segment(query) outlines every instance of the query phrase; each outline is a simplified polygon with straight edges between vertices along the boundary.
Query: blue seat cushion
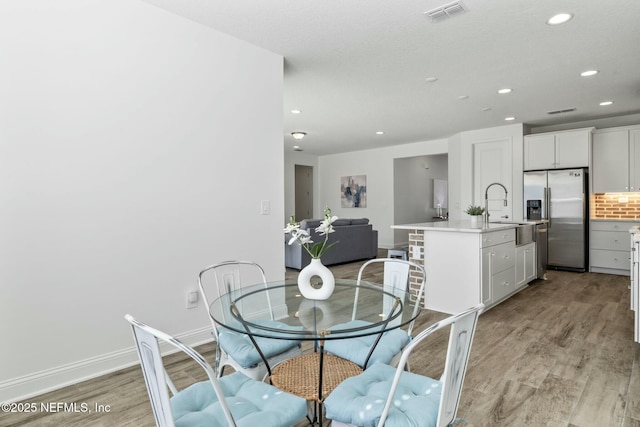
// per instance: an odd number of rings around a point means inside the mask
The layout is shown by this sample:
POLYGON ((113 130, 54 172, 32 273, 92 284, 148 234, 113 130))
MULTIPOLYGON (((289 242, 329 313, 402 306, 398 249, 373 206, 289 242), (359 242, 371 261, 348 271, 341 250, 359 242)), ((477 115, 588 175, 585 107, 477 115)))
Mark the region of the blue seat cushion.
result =
MULTIPOLYGON (((375 364, 357 376, 349 378, 341 383, 325 400, 326 416, 330 419, 344 423, 367 427, 376 427, 381 416, 388 396, 396 369, 388 365, 380 364, 375 364)), ((436 380, 409 372, 403 372, 392 402, 385 427, 435 427, 437 420, 442 388, 442 384, 436 380)))
MULTIPOLYGON (((306 400, 284 392, 266 383, 255 381, 238 372, 218 379, 233 417, 239 427, 273 427, 294 424, 306 415, 306 400)), ((172 412, 176 427, 199 427, 222 426, 228 425, 218 399, 209 381, 204 381, 192 385, 172 397, 170 401, 172 412)))
MULTIPOLYGON (((327 340, 325 344, 325 351, 353 362, 364 367, 365 360, 378 335, 374 334, 365 336, 346 339, 327 340)), ((395 355, 400 352, 410 339, 406 331, 399 329, 394 329, 384 333, 377 345, 370 359, 367 367, 375 363, 382 363, 389 364, 395 355)), ((348 328, 356 328, 365 326, 370 323, 360 320, 356 320, 332 327, 332 332, 348 328)))
MULTIPOLYGON (((252 342, 248 334, 243 334, 224 328, 219 328, 218 341, 220 347, 245 369, 256 365, 263 361, 252 342)), ((255 340, 265 357, 270 358, 287 351, 299 345, 299 340, 264 338, 254 336, 255 340)), ((260 321, 260 324, 276 329, 281 329, 302 330, 302 327, 295 327, 276 321, 260 321)), ((283 337, 291 338, 291 335, 287 335, 283 334, 283 337)), ((237 327, 241 329, 242 325, 238 323, 237 327)))

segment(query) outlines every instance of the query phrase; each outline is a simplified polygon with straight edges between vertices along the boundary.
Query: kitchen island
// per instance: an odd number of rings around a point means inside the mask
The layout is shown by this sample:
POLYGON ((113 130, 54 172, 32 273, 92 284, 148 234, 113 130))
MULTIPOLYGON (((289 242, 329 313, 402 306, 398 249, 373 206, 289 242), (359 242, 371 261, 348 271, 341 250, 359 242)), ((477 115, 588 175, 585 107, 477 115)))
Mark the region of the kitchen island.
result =
MULTIPOLYGON (((427 274, 425 292, 425 308, 452 314, 457 313, 482 302, 489 307, 501 302, 522 289, 536 277, 535 242, 516 247, 516 229, 519 223, 504 223, 474 224, 470 221, 460 220, 456 221, 394 225, 391 228, 409 230, 409 260, 424 265, 427 274)), ((415 282, 411 279, 410 286, 415 282)))

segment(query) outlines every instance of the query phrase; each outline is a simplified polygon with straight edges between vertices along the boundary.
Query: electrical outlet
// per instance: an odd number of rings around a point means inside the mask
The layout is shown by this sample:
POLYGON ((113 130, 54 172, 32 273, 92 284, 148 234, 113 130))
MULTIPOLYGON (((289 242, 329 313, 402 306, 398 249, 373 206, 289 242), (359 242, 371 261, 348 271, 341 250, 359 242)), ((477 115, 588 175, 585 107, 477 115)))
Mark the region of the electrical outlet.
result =
POLYGON ((198 307, 199 295, 197 291, 188 291, 186 297, 186 308, 188 309, 192 309, 198 307))
POLYGON ((421 259, 421 247, 419 246, 411 246, 412 252, 412 258, 417 259, 421 259))

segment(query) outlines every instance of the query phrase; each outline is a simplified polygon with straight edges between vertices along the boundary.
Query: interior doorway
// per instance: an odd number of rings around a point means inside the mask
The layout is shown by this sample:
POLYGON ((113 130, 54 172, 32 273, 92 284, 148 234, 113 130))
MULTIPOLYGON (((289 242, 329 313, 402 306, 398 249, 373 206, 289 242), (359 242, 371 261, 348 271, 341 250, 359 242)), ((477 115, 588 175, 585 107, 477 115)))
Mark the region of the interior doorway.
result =
POLYGON ((309 219, 313 218, 313 166, 299 165, 295 164, 295 215, 296 221, 300 221, 304 219, 309 219))

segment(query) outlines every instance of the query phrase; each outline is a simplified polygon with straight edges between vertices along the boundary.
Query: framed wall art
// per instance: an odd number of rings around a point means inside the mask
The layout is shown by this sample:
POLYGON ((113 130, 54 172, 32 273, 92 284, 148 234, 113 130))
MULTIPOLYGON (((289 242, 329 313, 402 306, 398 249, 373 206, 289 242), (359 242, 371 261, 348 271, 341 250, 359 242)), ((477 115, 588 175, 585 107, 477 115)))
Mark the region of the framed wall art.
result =
POLYGON ((356 175, 354 176, 345 176, 341 178, 340 188, 341 194, 341 207, 346 208, 363 208, 367 207, 367 196, 366 175, 356 175))

